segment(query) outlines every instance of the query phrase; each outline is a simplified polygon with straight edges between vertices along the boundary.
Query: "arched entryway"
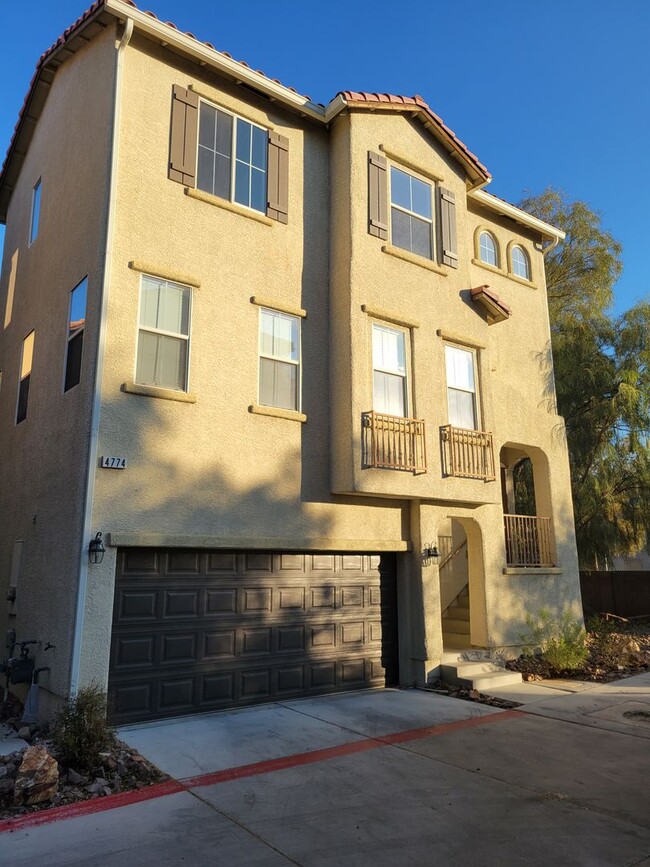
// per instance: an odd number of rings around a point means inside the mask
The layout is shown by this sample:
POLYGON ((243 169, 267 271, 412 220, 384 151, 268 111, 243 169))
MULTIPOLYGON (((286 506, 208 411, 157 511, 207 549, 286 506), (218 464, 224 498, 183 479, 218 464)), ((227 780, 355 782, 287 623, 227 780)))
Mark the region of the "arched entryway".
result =
POLYGON ((467 648, 473 646, 484 646, 486 638, 485 579, 480 525, 472 518, 450 516, 442 527, 438 537, 441 559, 439 567, 443 641, 445 650, 467 648))
POLYGON ((555 565, 555 546, 553 533, 548 461, 546 455, 538 448, 509 443, 502 447, 500 453, 501 479, 506 556, 506 566, 511 567, 546 567, 555 565))

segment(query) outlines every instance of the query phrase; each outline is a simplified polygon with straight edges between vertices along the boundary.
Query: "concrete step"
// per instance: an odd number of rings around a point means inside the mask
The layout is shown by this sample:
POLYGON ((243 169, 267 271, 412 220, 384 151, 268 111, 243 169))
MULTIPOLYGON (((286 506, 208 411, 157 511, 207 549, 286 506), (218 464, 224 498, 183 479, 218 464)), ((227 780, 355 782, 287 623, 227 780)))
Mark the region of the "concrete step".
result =
POLYGON ((455 605, 450 605, 443 614, 443 618, 448 618, 456 619, 469 620, 469 608, 455 605))
POLYGON ((450 649, 456 649, 471 648, 470 636, 466 633, 456 633, 443 629, 443 645, 450 649))
POLYGON ((446 682, 469 688, 475 689, 489 694, 491 689, 495 689, 523 682, 520 672, 512 672, 501 668, 488 660, 483 661, 447 663, 441 665, 441 678, 446 682))
POLYGON ((470 634, 470 623, 468 619, 456 619, 448 617, 444 617, 442 622, 443 634, 447 632, 466 634, 470 634))

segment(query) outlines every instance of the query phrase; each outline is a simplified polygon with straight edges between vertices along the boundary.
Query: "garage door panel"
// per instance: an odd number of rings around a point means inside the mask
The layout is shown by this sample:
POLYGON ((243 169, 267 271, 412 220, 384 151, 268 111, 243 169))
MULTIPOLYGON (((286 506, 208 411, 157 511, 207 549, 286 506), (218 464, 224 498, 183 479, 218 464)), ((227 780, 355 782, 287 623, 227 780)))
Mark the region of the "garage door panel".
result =
POLYGON ((127 722, 244 705, 263 701, 395 683, 396 659, 396 590, 393 558, 355 554, 309 554, 261 552, 157 551, 119 551, 109 683, 115 722, 127 722))

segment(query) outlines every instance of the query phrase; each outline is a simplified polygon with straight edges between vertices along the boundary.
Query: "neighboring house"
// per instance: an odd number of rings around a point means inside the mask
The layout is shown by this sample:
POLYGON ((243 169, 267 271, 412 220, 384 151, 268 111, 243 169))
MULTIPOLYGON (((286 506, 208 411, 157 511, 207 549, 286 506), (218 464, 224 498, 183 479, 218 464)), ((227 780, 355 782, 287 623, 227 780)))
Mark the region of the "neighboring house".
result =
POLYGON ((324 107, 122 0, 98 0, 40 60, 0 176, 0 220, 7 222, 0 292, 2 327, 0 579, 9 595, 4 625, 26 638, 56 645, 42 660, 52 670, 41 678, 46 708, 91 681, 109 686, 116 721, 138 720, 366 686, 423 684, 438 671, 444 645, 507 646, 519 643, 527 615, 545 606, 582 616, 564 423, 556 414, 543 255, 563 233, 484 191, 489 172, 420 98, 343 91, 324 107), (516 514, 512 468, 527 458, 532 464, 534 514, 516 514), (102 562, 90 562, 89 545, 95 539, 106 548, 102 562))

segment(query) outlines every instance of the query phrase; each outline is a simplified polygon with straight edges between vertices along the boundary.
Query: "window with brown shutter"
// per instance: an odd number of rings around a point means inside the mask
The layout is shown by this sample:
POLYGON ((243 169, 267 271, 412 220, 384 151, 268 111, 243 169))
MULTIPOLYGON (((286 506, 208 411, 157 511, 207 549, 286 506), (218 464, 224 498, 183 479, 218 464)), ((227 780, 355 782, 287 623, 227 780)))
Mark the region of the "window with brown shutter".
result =
POLYGON ((369 223, 368 230, 370 234, 383 240, 387 240, 388 236, 387 178, 387 162, 386 157, 369 151, 368 156, 368 191, 369 223))
POLYGON ((268 191, 267 216, 283 223, 288 223, 288 150, 289 142, 288 138, 270 130, 268 141, 268 168, 267 187, 268 191))
POLYGON ((458 268, 457 236, 456 229, 456 211, 455 196, 453 192, 444 188, 440 188, 440 210, 442 253, 442 263, 454 268, 458 268))
POLYGON ((194 187, 196 180, 196 165, 199 97, 190 90, 174 85, 173 90, 171 122, 170 151, 169 178, 190 187, 194 187))
POLYGON ((215 196, 260 212, 282 223, 288 223, 289 145, 288 138, 215 106, 204 100, 191 90, 174 85, 172 107, 169 178, 186 186, 193 187, 215 196))

